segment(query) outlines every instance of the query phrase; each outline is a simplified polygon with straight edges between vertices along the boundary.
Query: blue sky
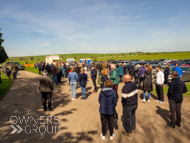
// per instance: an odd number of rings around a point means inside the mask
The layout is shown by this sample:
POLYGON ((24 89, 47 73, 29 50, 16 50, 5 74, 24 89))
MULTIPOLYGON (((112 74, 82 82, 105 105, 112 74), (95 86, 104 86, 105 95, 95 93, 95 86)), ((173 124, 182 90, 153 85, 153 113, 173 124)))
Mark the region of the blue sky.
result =
POLYGON ((186 51, 190 51, 190 0, 1 0, 0 11, 0 23, 1 31, 5 40, 3 44, 9 57, 18 56, 25 56, 42 55, 76 53, 116 53, 141 51, 146 52, 151 52, 186 51))

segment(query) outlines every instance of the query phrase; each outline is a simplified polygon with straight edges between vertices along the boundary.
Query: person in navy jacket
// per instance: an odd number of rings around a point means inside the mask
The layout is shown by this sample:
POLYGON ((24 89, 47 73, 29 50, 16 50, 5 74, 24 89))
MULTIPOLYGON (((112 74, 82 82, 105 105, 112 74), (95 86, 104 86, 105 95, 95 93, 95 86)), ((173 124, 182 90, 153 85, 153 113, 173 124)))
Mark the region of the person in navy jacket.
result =
POLYGON ((82 94, 82 98, 86 98, 86 90, 87 79, 87 75, 88 74, 84 73, 84 69, 82 67, 81 72, 81 73, 79 77, 79 80, 78 80, 80 83, 82 94), (83 96, 83 92, 85 95, 85 96, 83 96))
POLYGON ((110 139, 112 140, 114 136, 113 129, 114 110, 117 104, 117 98, 116 93, 113 89, 112 86, 113 88, 113 82, 111 80, 107 80, 105 84, 105 88, 102 89, 99 96, 100 109, 99 110, 101 116, 102 128, 102 133, 101 135, 103 140, 105 140, 106 130, 106 125, 108 121, 110 135, 110 139))

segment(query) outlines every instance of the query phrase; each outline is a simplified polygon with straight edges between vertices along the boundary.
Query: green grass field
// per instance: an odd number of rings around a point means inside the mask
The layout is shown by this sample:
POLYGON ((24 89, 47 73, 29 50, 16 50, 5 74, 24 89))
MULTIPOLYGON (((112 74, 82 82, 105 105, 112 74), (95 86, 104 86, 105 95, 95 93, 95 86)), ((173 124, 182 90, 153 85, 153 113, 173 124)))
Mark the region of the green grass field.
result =
MULTIPOLYGON (((164 59, 178 59, 176 60, 183 59, 189 59, 190 57, 190 52, 163 52, 159 53, 129 53, 111 54, 74 54, 60 54, 59 57, 63 59, 60 61, 66 61, 67 58, 76 58, 76 61, 79 61, 79 59, 84 59, 89 58, 93 60, 102 61, 107 61, 108 59, 121 60, 137 60, 135 59, 143 60, 147 60, 164 59)), ((22 63, 20 64, 25 64, 27 61, 29 64, 33 64, 37 61, 39 61, 40 62, 45 60, 46 55, 41 55, 43 56, 35 56, 19 57, 11 57, 10 56, 9 61, 16 61, 22 63), (32 57, 33 60, 31 60, 31 57, 32 57)))
MULTIPOLYGON (((185 98, 186 97, 190 98, 190 82, 186 82, 185 84, 186 84, 188 91, 187 92, 183 94, 185 98)), ((164 86, 163 90, 164 88, 164 95, 167 95, 168 90, 168 86, 164 86)), ((156 94, 156 88, 154 87, 152 92, 155 96, 156 94)))
POLYGON ((2 79, 2 83, 0 83, 0 99, 5 95, 8 89, 9 89, 12 84, 12 79, 9 79, 7 76, 3 75, 2 74, 1 81, 2 79))
POLYGON ((29 71, 34 73, 39 74, 39 70, 37 69, 34 68, 36 67, 25 67, 25 71, 29 71))

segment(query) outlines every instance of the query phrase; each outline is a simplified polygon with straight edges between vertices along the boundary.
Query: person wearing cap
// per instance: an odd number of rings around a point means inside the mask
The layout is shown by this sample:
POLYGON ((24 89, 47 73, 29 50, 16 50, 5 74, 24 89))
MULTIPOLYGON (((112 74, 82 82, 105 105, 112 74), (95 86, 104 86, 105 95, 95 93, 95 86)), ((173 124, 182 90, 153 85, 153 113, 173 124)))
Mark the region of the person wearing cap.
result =
POLYGON ((184 82, 179 79, 178 76, 179 75, 177 71, 173 71, 172 74, 172 80, 169 84, 168 94, 167 95, 169 100, 169 104, 171 116, 171 123, 169 123, 166 125, 172 128, 175 128, 175 125, 178 125, 176 126, 181 127, 181 107, 183 100, 183 93, 186 93, 187 92, 187 88, 184 82), (177 117, 177 121, 176 119, 175 117, 177 117))
POLYGON ((158 98, 158 99, 154 101, 159 102, 162 104, 164 103, 164 95, 163 91, 164 79, 164 74, 161 69, 161 67, 159 64, 156 68, 157 72, 156 77, 156 91, 158 98))
POLYGON ((53 89, 53 84, 52 79, 48 76, 48 72, 47 70, 43 70, 43 74, 39 79, 39 84, 38 88, 40 93, 41 91, 42 101, 44 111, 48 110, 47 109, 46 103, 47 105, 47 99, 48 101, 48 109, 51 110, 52 110, 51 103, 52 94, 54 87, 53 89))

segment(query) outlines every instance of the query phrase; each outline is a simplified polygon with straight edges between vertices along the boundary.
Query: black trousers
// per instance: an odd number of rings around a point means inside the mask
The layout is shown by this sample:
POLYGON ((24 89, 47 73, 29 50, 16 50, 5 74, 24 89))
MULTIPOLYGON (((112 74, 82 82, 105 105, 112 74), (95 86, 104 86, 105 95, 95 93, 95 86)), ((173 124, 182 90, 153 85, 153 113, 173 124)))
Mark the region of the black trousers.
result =
POLYGON ((111 137, 113 134, 113 130, 114 126, 113 122, 114 118, 114 115, 108 115, 100 114, 101 116, 102 129, 102 133, 104 137, 106 134, 106 127, 107 123, 108 123, 110 135, 111 137))
POLYGON ((165 80, 164 83, 167 84, 168 84, 168 75, 166 73, 164 76, 165 80))
POLYGON ((163 89, 163 85, 160 85, 156 84, 156 91, 158 98, 158 100, 165 102, 164 101, 163 89))
POLYGON ((59 74, 57 74, 57 79, 58 83, 61 83, 61 75, 59 74))
POLYGON ((141 82, 143 82, 144 78, 139 78, 139 88, 141 88, 141 82))
POLYGON ((92 77, 92 79, 94 86, 94 91, 97 91, 96 78, 94 77, 92 77))
POLYGON ((133 71, 129 71, 129 75, 131 76, 131 80, 133 80, 133 71))
POLYGON ((39 75, 41 75, 42 70, 39 70, 39 75))
POLYGON ((119 81, 121 84, 122 81, 122 77, 124 76, 120 75, 119 76, 119 81))
POLYGON ((136 85, 137 83, 138 85, 138 80, 139 78, 138 77, 134 77, 136 85))
POLYGON ((123 122, 124 128, 127 133, 131 133, 133 132, 131 131, 136 129, 136 118, 135 114, 137 107, 137 105, 127 106, 128 105, 123 105, 123 122))
POLYGON ((13 73, 13 80, 17 79, 16 78, 16 73, 17 72, 13 73))
POLYGON ((47 99, 48 101, 48 108, 51 109, 51 105, 52 93, 50 92, 41 92, 42 98, 42 102, 44 110, 48 109, 47 108, 47 104, 46 106, 47 103, 47 99))
POLYGON ((176 125, 181 126, 181 108, 182 102, 178 102, 171 100, 169 100, 169 104, 171 115, 171 123, 174 127, 176 125), (177 117, 177 121, 176 118, 175 117, 177 117))
POLYGON ((65 78, 69 77, 68 76, 68 72, 66 70, 65 72, 65 78))

